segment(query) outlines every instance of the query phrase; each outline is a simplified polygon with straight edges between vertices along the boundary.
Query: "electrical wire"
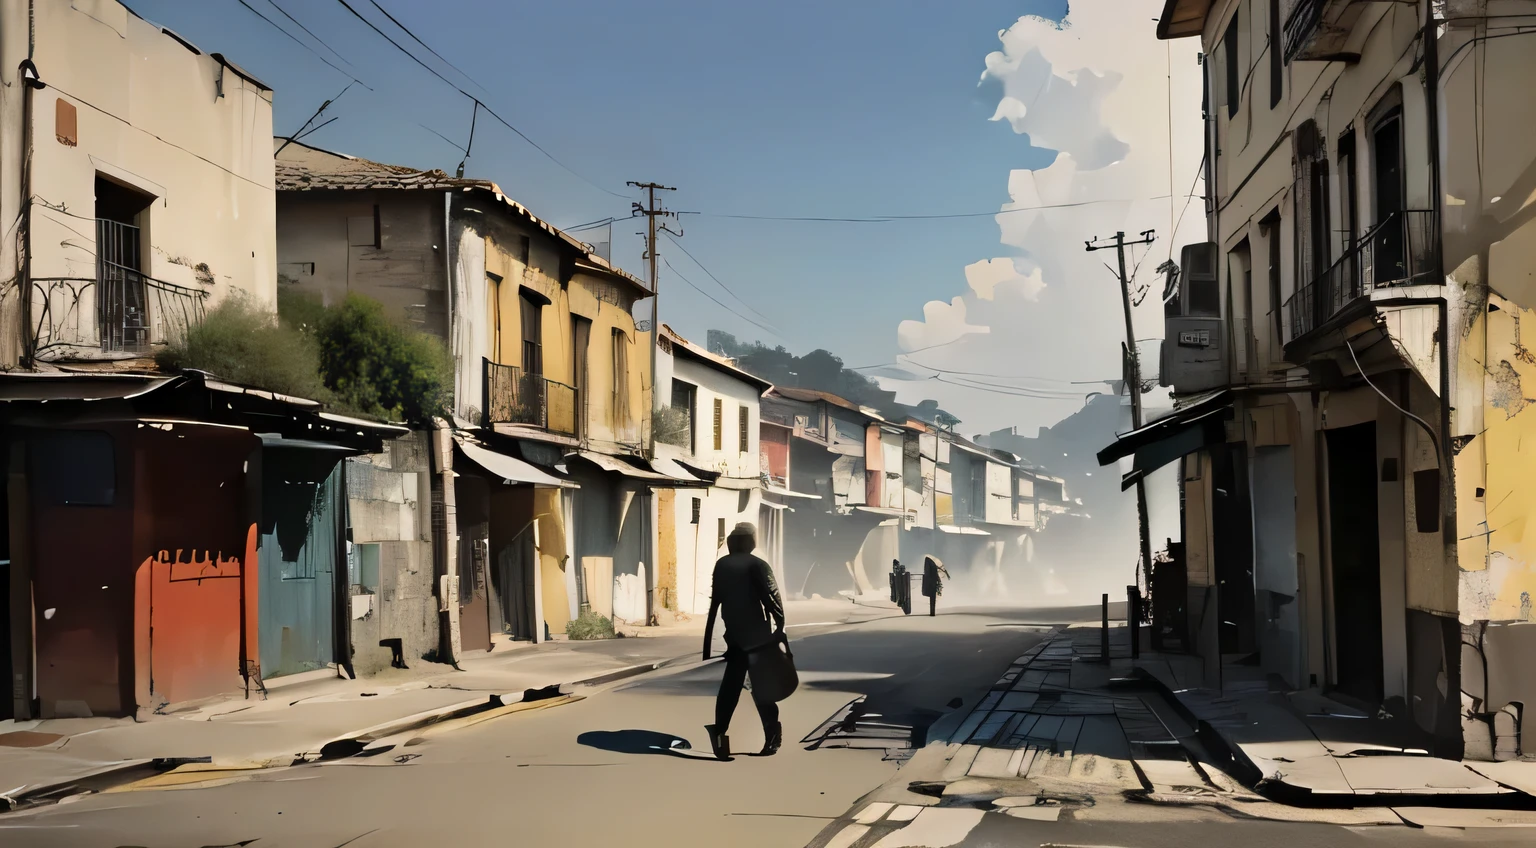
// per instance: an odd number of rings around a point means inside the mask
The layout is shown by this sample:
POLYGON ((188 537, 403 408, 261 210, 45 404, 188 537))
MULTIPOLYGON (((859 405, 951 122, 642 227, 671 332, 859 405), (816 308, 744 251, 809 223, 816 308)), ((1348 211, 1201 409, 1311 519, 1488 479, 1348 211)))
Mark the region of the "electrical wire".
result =
POLYGON ((307 34, 345 64, 352 65, 349 61, 301 22, 283 8, 274 0, 266 1, 281 14, 296 25, 307 34))
MULTIPOLYGON (((983 212, 926 214, 899 214, 857 217, 817 216, 782 216, 690 211, 678 211, 678 215, 697 215, 703 217, 748 220, 808 222, 841 223, 888 223, 905 221, 943 220, 988 217, 1012 213, 1081 207, 1107 203, 1133 203, 1135 199, 1098 199, 1073 202, 1020 207, 983 212)), ((1161 200, 1167 195, 1145 198, 1149 200, 1161 200)))
POLYGON ((1439 438, 1433 428, 1420 417, 1408 411, 1399 405, 1371 381, 1361 366, 1350 340, 1345 338, 1346 347, 1350 352, 1352 360, 1363 381, 1391 406, 1404 416, 1410 419, 1420 426, 1428 436, 1435 450, 1437 461, 1437 465, 1442 471, 1446 468, 1439 438))
POLYGON ((369 0, 372 6, 380 12, 398 28, 438 59, 472 83, 484 90, 484 87, 477 82, 466 72, 459 68, 450 61, 427 44, 375 0, 369 0))
POLYGON ((993 388, 977 385, 972 385, 947 379, 937 375, 934 379, 939 382, 986 393, 1043 400, 1067 400, 1074 399, 1084 396, 1075 394, 1070 396, 1050 396, 1018 391, 1009 391, 999 388, 993 388))
POLYGON ((739 318, 778 338, 784 338, 778 331, 736 311, 696 285, 672 266, 664 257, 662 261, 664 265, 686 284, 722 308, 739 318))
POLYGON ((470 99, 497 121, 515 134, 556 165, 596 189, 612 196, 629 200, 628 196, 605 188, 567 165, 530 137, 496 112, 478 98, 470 94, 419 58, 367 18, 362 15, 346 0, 336 0, 350 13, 397 49, 444 83, 466 98, 470 99))
POLYGON ((712 280, 732 297, 754 314, 771 324, 771 319, 758 310, 725 284, 695 257, 687 249, 672 233, 667 233, 668 239, 676 246, 698 267, 712 280))
POLYGON ((312 54, 322 62, 348 78, 368 88, 366 84, 357 79, 354 75, 331 62, 312 47, 295 36, 253 6, 246 0, 235 0, 242 6, 312 54))

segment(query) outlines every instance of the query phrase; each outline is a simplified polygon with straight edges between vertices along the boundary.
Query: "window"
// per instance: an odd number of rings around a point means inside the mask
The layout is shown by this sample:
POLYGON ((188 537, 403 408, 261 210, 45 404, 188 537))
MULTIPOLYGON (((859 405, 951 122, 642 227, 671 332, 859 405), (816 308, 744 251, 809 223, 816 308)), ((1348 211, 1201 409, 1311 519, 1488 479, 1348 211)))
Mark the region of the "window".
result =
POLYGON ((725 547, 727 535, 726 526, 726 520, 723 516, 717 519, 717 550, 725 547))
POLYGON ((115 500, 115 454, 113 440, 107 432, 97 431, 57 430, 37 436, 31 443, 32 470, 30 475, 35 499, 42 503, 58 506, 112 506, 115 500))
POLYGON ((543 372, 542 353, 542 313, 543 303, 529 291, 525 289, 520 292, 522 343, 522 369, 525 375, 542 376, 543 372))
POLYGON ((350 584, 372 592, 377 592, 380 586, 379 574, 380 558, 380 545, 376 543, 360 543, 350 545, 349 560, 350 584))
POLYGON ((144 220, 154 198, 97 174, 95 181, 96 246, 98 279, 97 305, 101 349, 111 351, 144 351, 149 343, 148 297, 142 271, 142 249, 144 220))
POLYGON ((502 276, 487 271, 486 279, 489 321, 490 325, 490 359, 499 364, 503 364, 502 355, 502 313, 501 304, 502 276))
POLYGON ((1229 118, 1235 118, 1238 113, 1241 91, 1239 60, 1239 10, 1235 11, 1223 37, 1223 57, 1226 74, 1226 91, 1227 113, 1229 118))
POLYGON ((577 437, 583 437, 587 431, 588 377, 588 361, 591 327, 591 321, 577 316, 572 316, 572 378, 575 397, 577 437))
POLYGON ((713 402, 713 450, 718 451, 723 450, 723 400, 717 397, 713 402))
POLYGON ((986 461, 978 461, 972 463, 971 469, 970 492, 970 502, 969 514, 974 518, 985 521, 986 512, 986 461))
POLYGON ((739 452, 745 454, 749 452, 749 407, 742 405, 739 408, 739 452))
MULTIPOLYGON (((1295 222, 1296 278, 1298 286, 1306 286, 1318 281, 1328 268, 1330 252, 1328 163, 1316 123, 1308 120, 1297 128, 1295 135, 1295 154, 1297 165, 1297 180, 1295 188, 1295 222)), ((1309 299, 1313 307, 1312 326, 1320 324, 1330 316, 1332 298, 1328 292, 1314 291, 1309 299)))
POLYGON ((629 339, 622 329, 614 328, 611 334, 613 358, 613 377, 614 381, 613 398, 613 414, 615 423, 625 420, 628 414, 629 404, 629 366, 628 361, 629 339))
POLYGON ((1269 19, 1268 42, 1270 77, 1270 108, 1274 108, 1281 102, 1283 82, 1283 53, 1280 20, 1279 0, 1269 0, 1269 19))
POLYGON ((1246 373, 1251 363, 1252 333, 1252 261, 1250 243, 1246 238, 1229 253, 1227 284, 1227 323, 1234 367, 1238 373, 1246 373))
POLYGON ((1273 343, 1270 347, 1272 351, 1283 341, 1283 322, 1282 315, 1283 299, 1280 263, 1281 259, 1280 244, 1281 237, 1280 226, 1280 214, 1278 208, 1271 211, 1259 224, 1266 240, 1267 252, 1267 284, 1273 336, 1273 343))
POLYGON ((696 439, 694 409, 696 394, 696 387, 689 383, 674 379, 671 386, 671 408, 686 420, 686 443, 678 446, 687 448, 691 451, 696 451, 696 439))
POLYGON ((701 498, 693 497, 691 500, 691 516, 690 523, 694 525, 699 525, 701 518, 701 498))
POLYGON ((1373 226, 1379 234, 1371 239, 1374 252, 1371 283, 1380 284, 1404 280, 1411 276, 1407 263, 1406 239, 1407 227, 1402 214, 1405 210, 1404 165, 1401 99, 1400 89, 1395 89, 1376 108, 1371 124, 1373 226))

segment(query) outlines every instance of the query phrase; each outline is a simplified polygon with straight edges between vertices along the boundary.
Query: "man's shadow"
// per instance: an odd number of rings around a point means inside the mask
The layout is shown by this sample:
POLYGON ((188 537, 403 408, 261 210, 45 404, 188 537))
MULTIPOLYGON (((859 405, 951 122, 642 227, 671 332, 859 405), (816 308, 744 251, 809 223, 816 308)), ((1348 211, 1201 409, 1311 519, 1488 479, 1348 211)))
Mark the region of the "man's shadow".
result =
POLYGON ((709 753, 694 751, 688 740, 670 734, 647 730, 627 729, 615 731, 590 731, 580 734, 577 740, 578 744, 610 752, 625 754, 655 754, 673 756, 693 760, 713 762, 722 762, 709 753))

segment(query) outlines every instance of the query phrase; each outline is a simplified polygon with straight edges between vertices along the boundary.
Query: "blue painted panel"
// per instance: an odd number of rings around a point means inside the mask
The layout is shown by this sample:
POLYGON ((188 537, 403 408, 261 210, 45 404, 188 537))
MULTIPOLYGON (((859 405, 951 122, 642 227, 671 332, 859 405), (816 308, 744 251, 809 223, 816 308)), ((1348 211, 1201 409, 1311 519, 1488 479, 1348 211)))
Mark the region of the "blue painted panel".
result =
POLYGON ((259 654, 263 677, 270 678, 318 669, 335 663, 334 639, 335 595, 338 541, 344 525, 342 490, 343 464, 330 457, 317 457, 313 451, 267 450, 263 457, 263 511, 260 547, 259 654))

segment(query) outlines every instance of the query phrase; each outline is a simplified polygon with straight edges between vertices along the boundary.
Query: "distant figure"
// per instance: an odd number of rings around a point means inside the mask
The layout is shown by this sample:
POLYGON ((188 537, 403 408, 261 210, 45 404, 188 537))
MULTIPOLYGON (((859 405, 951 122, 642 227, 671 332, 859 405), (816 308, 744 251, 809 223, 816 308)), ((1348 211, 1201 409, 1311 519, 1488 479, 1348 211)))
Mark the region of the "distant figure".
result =
POLYGON ((926 556, 922 580, 922 594, 929 598, 930 617, 936 615, 936 599, 942 592, 943 580, 949 579, 949 575, 942 562, 932 556, 926 556))
MULTIPOLYGON (((712 750, 721 761, 730 757, 728 729, 749 670, 749 655, 752 651, 773 645, 784 636, 785 616, 783 603, 770 566, 752 553, 755 547, 755 527, 743 521, 733 529, 727 539, 727 555, 719 560, 714 567, 710 609, 704 636, 703 659, 710 659, 716 612, 724 613, 725 669, 716 703, 715 723, 707 726, 712 750)), ((754 686, 753 699, 764 727, 765 743, 761 753, 765 756, 775 754, 783 741, 777 702, 760 695, 754 686)))

